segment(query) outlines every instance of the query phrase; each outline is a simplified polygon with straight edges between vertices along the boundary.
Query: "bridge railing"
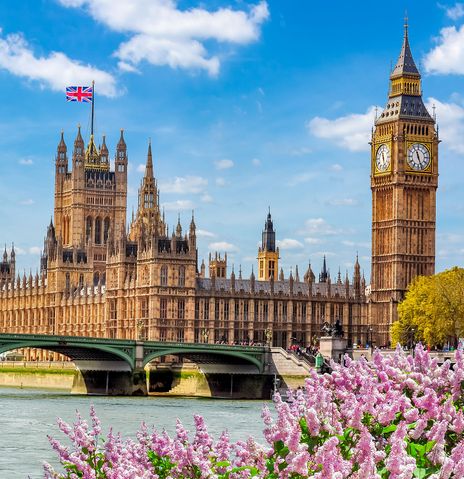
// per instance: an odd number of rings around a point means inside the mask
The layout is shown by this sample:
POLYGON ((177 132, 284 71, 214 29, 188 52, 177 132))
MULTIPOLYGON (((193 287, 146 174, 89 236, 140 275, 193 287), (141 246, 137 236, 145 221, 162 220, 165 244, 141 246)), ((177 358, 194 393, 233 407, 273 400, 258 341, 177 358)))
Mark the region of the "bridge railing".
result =
POLYGON ((0 362, 0 369, 18 368, 39 369, 69 369, 71 370, 76 368, 74 363, 70 361, 11 361, 5 360, 0 362))
POLYGON ((123 345, 139 343, 143 343, 147 345, 164 345, 168 348, 177 347, 184 347, 188 345, 210 348, 228 350, 232 348, 252 352, 267 350, 269 347, 265 345, 246 345, 224 344, 211 343, 193 342, 176 342, 162 341, 146 340, 124 339, 116 339, 104 337, 72 336, 55 335, 35 334, 27 334, 5 333, 0 333, 0 337, 11 339, 22 340, 26 339, 30 340, 45 341, 51 339, 61 342, 84 341, 90 343, 99 343, 104 342, 123 345))

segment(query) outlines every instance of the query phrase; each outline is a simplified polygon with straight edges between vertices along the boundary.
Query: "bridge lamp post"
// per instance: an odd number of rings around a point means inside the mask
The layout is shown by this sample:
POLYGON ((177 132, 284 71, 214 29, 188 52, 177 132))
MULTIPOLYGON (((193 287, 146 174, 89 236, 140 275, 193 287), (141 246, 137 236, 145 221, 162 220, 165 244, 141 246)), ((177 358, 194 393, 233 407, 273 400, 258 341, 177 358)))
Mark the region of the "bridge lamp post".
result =
POLYGON ((412 351, 413 358, 415 354, 415 328, 411 328, 409 334, 408 348, 412 351))
POLYGON ((369 342, 370 356, 372 360, 373 350, 373 329, 372 325, 369 325, 368 328, 368 340, 369 342))

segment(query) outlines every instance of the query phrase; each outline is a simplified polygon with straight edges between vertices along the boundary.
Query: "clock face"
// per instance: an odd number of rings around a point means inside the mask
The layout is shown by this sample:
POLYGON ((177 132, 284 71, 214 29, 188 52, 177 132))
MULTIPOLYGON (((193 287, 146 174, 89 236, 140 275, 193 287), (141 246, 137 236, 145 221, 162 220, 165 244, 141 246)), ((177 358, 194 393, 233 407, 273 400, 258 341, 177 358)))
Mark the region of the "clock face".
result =
POLYGON ((428 149, 423 144, 417 143, 410 146, 408 150, 407 161, 410 167, 414 170, 419 171, 423 171, 429 166, 430 162, 430 153, 428 149))
POLYGON ((387 170, 390 164, 390 151, 389 147, 385 144, 383 144, 377 149, 376 158, 376 165, 377 169, 379 172, 383 172, 387 170))

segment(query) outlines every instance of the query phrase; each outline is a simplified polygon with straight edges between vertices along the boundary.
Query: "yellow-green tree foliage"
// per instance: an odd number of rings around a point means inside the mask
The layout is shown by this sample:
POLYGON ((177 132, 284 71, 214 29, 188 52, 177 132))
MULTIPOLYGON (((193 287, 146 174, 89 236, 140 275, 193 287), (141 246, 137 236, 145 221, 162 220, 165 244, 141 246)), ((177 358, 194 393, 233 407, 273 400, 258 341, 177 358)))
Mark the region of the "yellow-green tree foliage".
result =
POLYGON ((399 343, 404 345, 409 343, 412 339, 419 341, 431 346, 443 345, 451 338, 464 336, 464 269, 456 267, 429 277, 417 276, 410 285, 403 301, 398 307, 399 320, 392 325, 391 332, 393 344, 399 343))

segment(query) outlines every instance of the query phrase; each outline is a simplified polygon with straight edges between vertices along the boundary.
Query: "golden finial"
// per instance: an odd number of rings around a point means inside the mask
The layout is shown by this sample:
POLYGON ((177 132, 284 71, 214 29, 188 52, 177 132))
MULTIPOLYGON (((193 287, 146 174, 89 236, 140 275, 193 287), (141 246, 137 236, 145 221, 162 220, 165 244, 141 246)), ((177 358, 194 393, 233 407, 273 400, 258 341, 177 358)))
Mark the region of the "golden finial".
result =
POLYGON ((407 37, 408 37, 408 19, 407 10, 405 10, 404 23, 404 36, 407 37))

